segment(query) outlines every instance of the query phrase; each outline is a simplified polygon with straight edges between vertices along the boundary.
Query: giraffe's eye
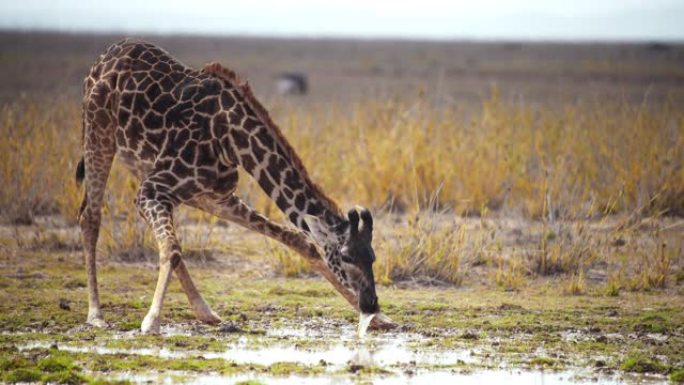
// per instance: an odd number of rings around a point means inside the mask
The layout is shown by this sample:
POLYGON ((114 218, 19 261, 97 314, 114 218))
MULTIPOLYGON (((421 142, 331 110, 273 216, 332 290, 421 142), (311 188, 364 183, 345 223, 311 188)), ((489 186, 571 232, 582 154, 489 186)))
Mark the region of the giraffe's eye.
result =
POLYGON ((353 263, 353 260, 348 254, 344 253, 340 255, 343 262, 348 263, 353 263))

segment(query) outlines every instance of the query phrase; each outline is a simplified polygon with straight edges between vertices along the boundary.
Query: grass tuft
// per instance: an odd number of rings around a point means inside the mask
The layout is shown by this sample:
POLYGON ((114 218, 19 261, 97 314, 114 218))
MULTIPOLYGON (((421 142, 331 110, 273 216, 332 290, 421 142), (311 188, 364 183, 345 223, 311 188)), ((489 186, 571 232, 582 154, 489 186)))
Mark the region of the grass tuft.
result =
POLYGON ((642 373, 665 373, 669 368, 665 365, 664 365, 658 361, 653 359, 641 357, 630 357, 622 363, 620 369, 627 372, 642 373))
POLYGON ((670 381, 676 383, 684 383, 684 368, 680 368, 675 370, 670 374, 670 381))

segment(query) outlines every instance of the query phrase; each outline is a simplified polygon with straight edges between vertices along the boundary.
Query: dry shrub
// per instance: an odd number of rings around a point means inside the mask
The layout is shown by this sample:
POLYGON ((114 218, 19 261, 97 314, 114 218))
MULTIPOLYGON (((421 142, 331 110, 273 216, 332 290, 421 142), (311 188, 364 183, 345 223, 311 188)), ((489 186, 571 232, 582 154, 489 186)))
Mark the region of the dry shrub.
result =
POLYGON ((585 229, 585 224, 581 222, 568 225, 563 222, 556 222, 549 224, 543 221, 539 244, 539 249, 531 258, 533 270, 539 275, 548 276, 565 274, 578 275, 588 266, 598 259, 594 251, 600 248, 598 242, 599 237, 585 229))
POLYGON ((395 281, 414 280, 419 280, 423 282, 446 282, 454 284, 460 284, 463 278, 463 273, 460 267, 462 255, 470 250, 466 241, 463 226, 460 231, 454 231, 457 227, 453 224, 444 223, 444 215, 438 215, 428 212, 424 212, 409 220, 406 226, 399 226, 391 233, 380 235, 380 239, 376 240, 378 260, 374 267, 376 280, 384 285, 395 281))
POLYGON ((585 294, 587 289, 586 287, 586 283, 583 272, 578 273, 580 274, 570 276, 566 282, 563 289, 564 293, 568 295, 581 295, 585 294))
POLYGON ((496 259, 496 270, 493 274, 496 286, 506 291, 515 291, 520 289, 526 285, 526 271, 520 260, 516 258, 505 258, 499 255, 496 259))

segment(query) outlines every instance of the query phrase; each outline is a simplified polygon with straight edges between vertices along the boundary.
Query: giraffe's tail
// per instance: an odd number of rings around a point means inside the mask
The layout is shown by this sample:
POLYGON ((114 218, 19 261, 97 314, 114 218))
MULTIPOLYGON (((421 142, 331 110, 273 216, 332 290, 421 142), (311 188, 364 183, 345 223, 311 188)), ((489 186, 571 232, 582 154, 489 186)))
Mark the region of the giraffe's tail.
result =
MULTIPOLYGON (((77 164, 75 178, 77 185, 81 185, 85 177, 85 168, 84 159, 83 156, 77 164)), ((78 212, 77 219, 80 222, 84 211, 86 207, 87 203, 87 192, 85 192, 84 197, 81 204, 78 212)))
POLYGON ((81 185, 85 177, 85 171, 84 158, 82 157, 79 162, 76 168, 75 180, 78 185, 81 185))

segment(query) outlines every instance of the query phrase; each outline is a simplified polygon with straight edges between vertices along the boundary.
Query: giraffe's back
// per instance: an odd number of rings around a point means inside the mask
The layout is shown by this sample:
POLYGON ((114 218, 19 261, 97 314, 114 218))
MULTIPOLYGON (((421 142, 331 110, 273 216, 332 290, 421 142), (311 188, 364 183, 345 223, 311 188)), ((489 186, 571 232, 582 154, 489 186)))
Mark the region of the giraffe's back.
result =
POLYGON ((182 194, 192 194, 204 190, 213 194, 228 194, 234 190, 237 182, 237 169, 224 158, 219 160, 218 146, 211 132, 213 121, 219 113, 221 94, 227 86, 218 79, 185 66, 162 49, 149 43, 131 40, 125 40, 111 46, 98 59, 84 81, 84 117, 90 124, 85 126, 85 139, 98 136, 103 140, 112 140, 115 144, 117 156, 126 166, 142 180, 153 171, 168 179, 162 182, 169 184, 192 178, 192 185, 182 187, 177 193, 180 198, 187 199, 182 194))

